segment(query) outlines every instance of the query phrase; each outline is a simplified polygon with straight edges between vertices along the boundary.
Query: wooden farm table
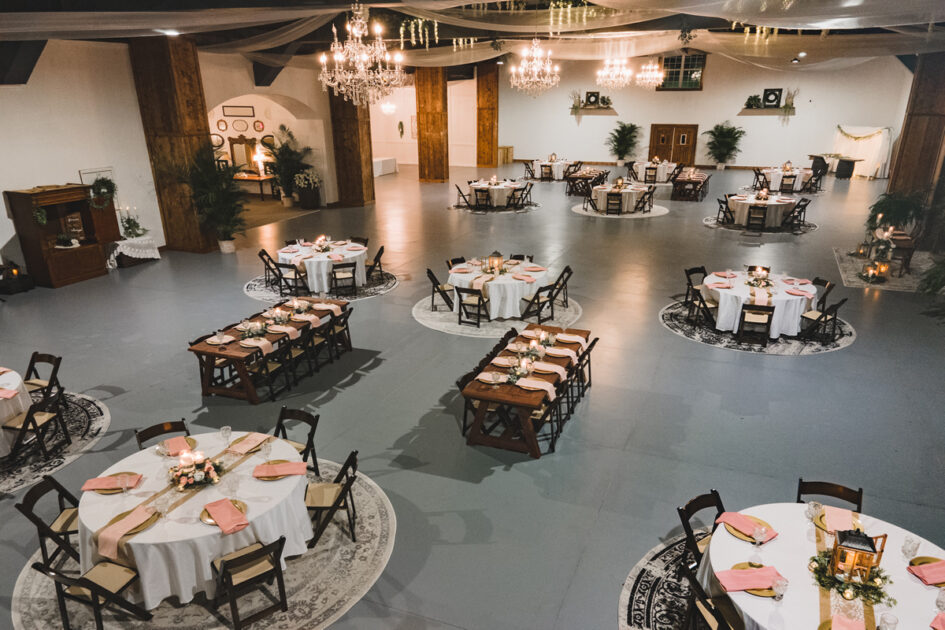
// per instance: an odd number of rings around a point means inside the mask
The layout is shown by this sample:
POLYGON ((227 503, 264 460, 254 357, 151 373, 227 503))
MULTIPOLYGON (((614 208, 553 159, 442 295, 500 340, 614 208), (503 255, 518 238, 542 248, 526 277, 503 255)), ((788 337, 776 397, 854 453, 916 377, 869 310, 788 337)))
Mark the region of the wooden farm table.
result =
MULTIPOLYGON (((501 384, 497 387, 474 379, 461 391, 464 398, 480 401, 467 437, 467 445, 480 444, 529 454, 533 458, 540 458, 541 454, 535 431, 530 419, 533 411, 540 409, 547 396, 546 392, 526 390, 511 384, 501 384), (490 405, 494 405, 494 410, 509 410, 513 416, 501 434, 494 435, 484 427, 489 411, 490 405)), ((525 330, 543 330, 555 334, 563 332, 582 336, 586 340, 590 338, 590 331, 577 329, 564 329, 553 326, 529 324, 525 330)), ((570 358, 545 355, 542 361, 552 363, 568 369, 570 358)), ((530 377, 556 384, 559 380, 558 375, 533 372, 530 377)), ((582 349, 580 344, 557 341, 555 346, 571 349, 580 357, 582 349)), ((507 371, 490 363, 483 372, 507 371)), ((528 344, 532 340, 520 335, 513 342, 528 344)), ((504 350, 497 356, 516 356, 512 351, 504 350)))
MULTIPOLYGON (((248 363, 257 353, 261 353, 260 348, 247 348, 240 345, 241 331, 233 327, 225 329, 225 334, 235 337, 235 341, 222 345, 210 344, 205 340, 191 346, 187 349, 196 355, 198 360, 203 396, 217 395, 246 400, 252 404, 258 404, 260 400, 254 383, 248 369, 248 363), (223 366, 229 361, 235 373, 234 377, 222 383, 213 383, 214 370, 223 366)), ((330 310, 318 307, 318 303, 330 303, 340 306, 344 312, 347 307, 348 302, 341 300, 319 300, 314 298, 300 297, 295 299, 309 302, 315 305, 308 311, 323 317, 332 314, 330 310)), ((288 333, 268 333, 264 338, 275 346, 288 340, 288 333)), ((286 325, 302 330, 312 325, 308 322, 299 322, 290 320, 286 325)), ((260 315, 249 319, 250 322, 262 322, 267 320, 260 315)))
POLYGON ((274 200, 275 198, 275 176, 271 175, 261 175, 241 172, 234 175, 234 181, 258 182, 259 186, 260 201, 265 201, 264 186, 264 182, 270 182, 271 195, 274 200))

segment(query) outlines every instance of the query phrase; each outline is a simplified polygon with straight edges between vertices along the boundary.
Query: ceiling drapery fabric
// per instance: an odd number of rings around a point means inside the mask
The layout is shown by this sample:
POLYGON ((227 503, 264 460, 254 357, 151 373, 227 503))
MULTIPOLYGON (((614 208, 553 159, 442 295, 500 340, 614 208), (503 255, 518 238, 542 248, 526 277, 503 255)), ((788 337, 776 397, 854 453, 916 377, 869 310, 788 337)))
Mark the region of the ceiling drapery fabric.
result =
POLYGON ((652 10, 630 11, 619 11, 591 5, 580 7, 541 10, 511 11, 488 10, 484 12, 465 9, 451 9, 435 11, 408 6, 394 8, 402 13, 410 16, 463 28, 487 31, 528 34, 565 33, 623 26, 660 18, 670 16, 671 12, 652 10))
POLYGON ((339 13, 327 13, 302 19, 264 33, 236 41, 200 46, 199 50, 206 52, 227 53, 244 53, 270 49, 290 43, 305 36, 331 21, 339 13))

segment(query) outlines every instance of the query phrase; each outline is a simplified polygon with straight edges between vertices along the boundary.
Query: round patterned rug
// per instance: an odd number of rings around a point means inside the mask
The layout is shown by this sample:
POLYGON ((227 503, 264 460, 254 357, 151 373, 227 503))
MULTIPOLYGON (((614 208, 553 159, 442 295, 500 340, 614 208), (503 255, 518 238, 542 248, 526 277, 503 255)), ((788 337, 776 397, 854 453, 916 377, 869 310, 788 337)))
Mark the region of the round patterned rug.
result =
MULTIPOLYGON (((511 327, 522 328, 528 323, 518 319, 494 320, 490 322, 483 320, 479 328, 471 324, 458 325, 458 314, 447 310, 441 299, 437 297, 437 311, 431 311, 430 306, 430 298, 426 297, 415 304, 412 310, 412 316, 420 324, 431 329, 450 334, 468 337, 485 338, 501 338, 511 327)), ((579 303, 573 298, 569 298, 569 307, 564 307, 560 304, 556 304, 554 310, 555 316, 553 320, 546 320, 543 325, 557 326, 563 328, 571 327, 581 317, 583 310, 579 303)))
MULTIPOLYGON (((685 536, 680 536, 658 545, 649 551, 631 570, 621 589, 618 614, 618 626, 620 630, 678 630, 684 626, 690 588, 680 569, 683 563, 691 558, 685 547, 685 536)), ((706 530, 695 530, 697 540, 707 535, 706 530)))
MULTIPOLYGON (((745 225, 725 224, 719 224, 716 216, 708 216, 703 219, 704 226, 713 229, 723 229, 738 232, 747 232, 745 225)), ((762 233, 766 234, 793 234, 800 235, 809 233, 817 230, 819 226, 814 223, 805 221, 797 230, 788 230, 784 229, 774 230, 767 230, 762 233)))
POLYGON ((502 206, 483 210, 467 207, 463 205, 457 205, 449 206, 447 209, 459 211, 471 214, 486 215, 503 214, 526 213, 531 209, 540 208, 541 204, 534 202, 530 202, 519 208, 507 208, 502 206))
POLYGON ((856 339, 856 332, 850 324, 842 319, 838 320, 838 336, 835 341, 827 344, 782 336, 776 340, 769 340, 767 346, 737 342, 731 332, 720 331, 694 324, 686 320, 688 309, 680 300, 666 306, 659 313, 660 322, 665 328, 678 335, 693 341, 720 348, 738 351, 780 356, 806 356, 836 351, 852 345, 856 339))
MULTIPOLYGON (((359 286, 355 295, 334 295, 328 292, 327 297, 331 299, 342 299, 350 302, 374 297, 388 293, 396 288, 399 282, 395 275, 385 271, 379 274, 374 274, 366 285, 359 286)), ((278 290, 266 284, 264 275, 260 275, 253 278, 243 286, 243 290, 246 295, 256 300, 271 304, 275 304, 286 300, 290 296, 280 296, 278 290)))
MULTIPOLYGON (((60 432, 51 432, 47 439, 47 448, 58 449, 49 459, 45 459, 37 447, 30 445, 16 461, 6 461, 6 457, 0 464, 0 496, 10 495, 39 481, 43 475, 51 474, 67 465, 93 447, 106 432, 110 424, 110 412, 104 403, 94 398, 78 393, 64 392, 62 406, 65 423, 69 432, 72 442, 67 445, 60 432)), ((36 394, 33 401, 38 401, 41 395, 36 394)))
POLYGON ((647 219, 666 215, 670 212, 667 207, 659 205, 654 205, 649 213, 644 213, 638 212, 616 215, 610 215, 600 212, 596 212, 590 209, 584 209, 583 204, 577 204, 571 207, 571 211, 579 215, 599 218, 616 219, 647 219))
MULTIPOLYGON (((326 627, 338 619, 363 597, 382 573, 392 553, 396 530, 395 513, 385 492, 360 471, 352 488, 357 509, 356 544, 348 537, 344 510, 336 514, 334 524, 328 527, 316 547, 297 557, 286 560, 285 583, 288 601, 288 612, 277 612, 267 618, 258 626, 276 630, 313 630, 326 627)), ((202 594, 185 606, 175 606, 166 600, 152 611, 154 618, 148 622, 130 619, 110 611, 105 612, 105 628, 161 630, 212 630, 232 627, 228 605, 212 608, 202 594)), ((38 550, 21 571, 14 587, 11 606, 13 625, 17 630, 43 630, 61 626, 53 582, 29 567, 34 562, 42 560, 38 550)), ((239 598, 240 612, 249 613, 267 606, 271 601, 264 590, 256 590, 239 598)), ((69 612, 73 628, 95 627, 90 608, 70 602, 69 612)), ((333 477, 341 467, 338 463, 318 459, 323 479, 333 477)), ((65 560, 63 572, 77 571, 77 564, 65 560)), ((278 594, 274 583, 271 591, 278 594)), ((310 478, 318 480, 310 471, 310 478)))

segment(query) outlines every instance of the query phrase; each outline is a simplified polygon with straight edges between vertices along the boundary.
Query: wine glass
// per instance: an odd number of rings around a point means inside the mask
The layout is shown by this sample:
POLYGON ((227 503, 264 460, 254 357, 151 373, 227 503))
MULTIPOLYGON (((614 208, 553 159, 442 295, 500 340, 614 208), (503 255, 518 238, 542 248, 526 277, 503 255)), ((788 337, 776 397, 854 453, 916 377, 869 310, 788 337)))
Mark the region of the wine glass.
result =
POLYGON ((220 431, 224 444, 224 448, 229 447, 232 431, 232 427, 228 425, 223 425, 225 426, 221 426, 220 431))
POLYGON ((935 602, 937 610, 940 612, 945 612, 945 588, 940 588, 935 602))
POLYGON ((879 630, 895 630, 897 626, 899 621, 897 617, 891 613, 887 612, 882 614, 880 621, 879 630))
POLYGON ((772 585, 772 589, 775 593, 774 600, 777 601, 781 601, 788 587, 789 582, 785 577, 780 577, 775 579, 772 585))
POLYGON ((809 501, 807 504, 807 508, 805 512, 806 517, 812 522, 818 517, 821 512, 822 508, 822 504, 816 501, 809 501))
POLYGON ((754 540, 754 545, 759 546, 765 542, 766 536, 768 531, 766 526, 758 524, 754 527, 752 536, 754 540))
POLYGON ((218 329, 216 332, 216 339, 217 343, 222 344, 224 340, 225 334, 225 333, 224 329, 218 329))
POLYGON ((920 541, 908 535, 903 542, 901 550, 906 560, 911 561, 916 556, 920 545, 920 541))
POLYGON ((261 449, 260 451, 264 461, 268 461, 270 457, 272 448, 272 439, 266 439, 261 445, 261 449))

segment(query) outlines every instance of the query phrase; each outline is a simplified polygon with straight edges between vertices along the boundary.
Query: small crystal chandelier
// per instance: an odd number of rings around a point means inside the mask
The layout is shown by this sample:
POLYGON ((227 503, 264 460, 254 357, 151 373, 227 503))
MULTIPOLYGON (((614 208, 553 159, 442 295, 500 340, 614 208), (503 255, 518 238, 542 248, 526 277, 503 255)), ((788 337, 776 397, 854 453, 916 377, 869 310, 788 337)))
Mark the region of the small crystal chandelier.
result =
POLYGON ((374 24, 375 40, 368 44, 361 40, 368 35, 367 10, 359 2, 351 6, 352 18, 345 24, 349 35, 343 44, 338 40, 336 27, 331 27, 335 38, 330 49, 334 65, 329 69, 327 54, 321 54, 322 71, 319 78, 325 91, 331 88, 336 96, 342 96, 356 106, 364 106, 372 104, 391 93, 395 87, 403 86, 405 75, 401 66, 402 56, 399 52, 393 56, 393 64, 381 35, 382 30, 379 24, 374 24))
POLYGON ((611 89, 617 89, 627 87, 632 82, 633 72, 627 65, 627 59, 621 59, 617 60, 611 59, 607 59, 603 68, 598 70, 596 82, 599 86, 611 89))
POLYGON ((522 54, 523 59, 519 65, 510 67, 510 82, 513 87, 521 90, 533 97, 559 84, 560 79, 558 66, 552 64, 551 51, 544 52, 541 48, 538 38, 532 40, 530 47, 525 49, 522 54))
POLYGON ((654 89, 663 83, 664 77, 664 73, 657 62, 651 61, 642 66, 636 77, 636 84, 647 89, 654 89))

